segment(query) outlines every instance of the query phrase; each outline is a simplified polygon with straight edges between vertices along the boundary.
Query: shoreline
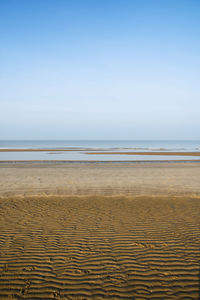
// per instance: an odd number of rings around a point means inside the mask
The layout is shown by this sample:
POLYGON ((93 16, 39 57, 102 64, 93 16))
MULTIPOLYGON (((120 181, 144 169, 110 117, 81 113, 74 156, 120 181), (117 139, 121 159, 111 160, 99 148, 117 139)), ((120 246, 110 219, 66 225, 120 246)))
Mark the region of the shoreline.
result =
POLYGON ((130 152, 118 151, 110 151, 105 149, 105 151, 99 151, 99 149, 95 149, 89 150, 87 148, 73 149, 55 149, 51 148, 43 149, 16 149, 18 148, 13 149, 7 148, 3 149, 4 148, 0 149, 0 152, 85 152, 85 154, 92 155, 145 155, 172 156, 200 156, 200 152, 190 151, 186 151, 182 152, 178 151, 169 151, 171 152, 165 151, 134 151, 130 152))
POLYGON ((63 148, 59 149, 47 148, 46 149, 42 148, 32 149, 33 148, 28 149, 8 148, 2 148, 1 147, 0 152, 50 152, 80 152, 85 152, 85 154, 94 155, 92 154, 99 155, 111 155, 115 154, 120 155, 162 155, 183 156, 200 156, 200 152, 198 151, 182 151, 184 152, 176 151, 134 151, 130 152, 126 151, 109 151, 109 149, 106 149, 102 151, 98 150, 100 149, 95 149, 81 148, 79 149, 75 148, 69 149, 63 148))
POLYGON ((159 163, 165 164, 188 163, 200 163, 200 159, 193 159, 191 160, 120 160, 112 160, 108 161, 102 160, 0 160, 0 166, 4 164, 41 164, 39 165, 46 164, 95 164, 115 164, 119 163, 122 164, 126 164, 130 163, 133 164, 143 164, 141 163, 150 164, 161 164, 159 163))
POLYGON ((49 152, 47 151, 56 152, 73 151, 88 151, 88 149, 87 148, 73 149, 65 149, 67 148, 61 149, 55 149, 51 148, 43 149, 45 148, 33 149, 29 148, 31 149, 26 148, 28 149, 9 148, 2 148, 1 150, 0 148, 0 152, 49 152))

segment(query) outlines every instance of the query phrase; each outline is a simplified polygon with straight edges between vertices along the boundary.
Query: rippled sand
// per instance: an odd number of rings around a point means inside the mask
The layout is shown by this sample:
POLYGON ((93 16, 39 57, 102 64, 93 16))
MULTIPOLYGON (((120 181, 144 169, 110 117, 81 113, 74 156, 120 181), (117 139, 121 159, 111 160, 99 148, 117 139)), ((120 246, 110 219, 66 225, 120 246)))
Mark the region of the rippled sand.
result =
POLYGON ((200 219, 200 195, 199 191, 200 168, 198 164, 146 164, 89 164, 41 165, 28 163, 11 166, 10 164, 0 166, 0 278, 0 299, 147 299, 199 299, 200 219))

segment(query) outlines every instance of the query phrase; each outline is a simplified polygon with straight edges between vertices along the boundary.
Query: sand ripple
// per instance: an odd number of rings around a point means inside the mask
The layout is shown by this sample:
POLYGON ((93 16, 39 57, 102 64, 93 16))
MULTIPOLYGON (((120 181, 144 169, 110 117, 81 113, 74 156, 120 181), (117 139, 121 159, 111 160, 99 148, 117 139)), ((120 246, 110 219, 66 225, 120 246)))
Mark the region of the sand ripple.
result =
POLYGON ((199 295, 199 238, 200 234, 199 213, 199 198, 183 197, 121 197, 92 196, 86 197, 64 196, 36 197, 5 197, 0 199, 0 299, 7 299, 139 299, 198 299, 199 295))

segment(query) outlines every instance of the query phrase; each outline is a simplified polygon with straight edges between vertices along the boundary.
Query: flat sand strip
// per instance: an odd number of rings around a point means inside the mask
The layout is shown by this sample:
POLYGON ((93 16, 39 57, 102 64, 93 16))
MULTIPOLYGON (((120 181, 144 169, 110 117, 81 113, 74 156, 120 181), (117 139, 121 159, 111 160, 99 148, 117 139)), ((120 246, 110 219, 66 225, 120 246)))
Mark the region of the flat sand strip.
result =
POLYGON ((0 163, 0 195, 47 195, 51 194, 56 195, 145 195, 193 195, 200 195, 200 163, 194 162, 180 162, 176 163, 172 162, 125 162, 64 162, 28 162, 30 161, 22 162, 8 162, 0 163))
POLYGON ((115 155, 113 154, 120 155, 155 155, 172 156, 200 156, 200 152, 162 152, 164 151, 160 152, 155 151, 145 152, 112 152, 107 151, 105 152, 86 152, 85 154, 93 155, 91 154, 100 155, 115 155))
MULTIPOLYGON (((200 207, 200 197, 181 196, 177 197, 163 196, 130 197, 120 196, 49 196, 13 197, 0 197, 0 299, 69 299, 73 300, 94 299, 152 300, 159 299, 199 299, 200 223, 199 219, 200 207)), ((28 178, 29 182, 33 176, 28 178)))

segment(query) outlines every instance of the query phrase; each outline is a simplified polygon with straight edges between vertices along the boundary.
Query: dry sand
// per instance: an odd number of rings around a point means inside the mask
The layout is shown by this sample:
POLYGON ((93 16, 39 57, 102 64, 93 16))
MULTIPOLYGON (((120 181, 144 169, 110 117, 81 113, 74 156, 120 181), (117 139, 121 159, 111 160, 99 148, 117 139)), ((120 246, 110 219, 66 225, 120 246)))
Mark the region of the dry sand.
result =
POLYGON ((200 224, 200 163, 91 163, 41 164, 33 163, 4 163, 0 165, 0 299, 156 299, 199 299, 199 264, 200 254, 199 250, 200 224))

